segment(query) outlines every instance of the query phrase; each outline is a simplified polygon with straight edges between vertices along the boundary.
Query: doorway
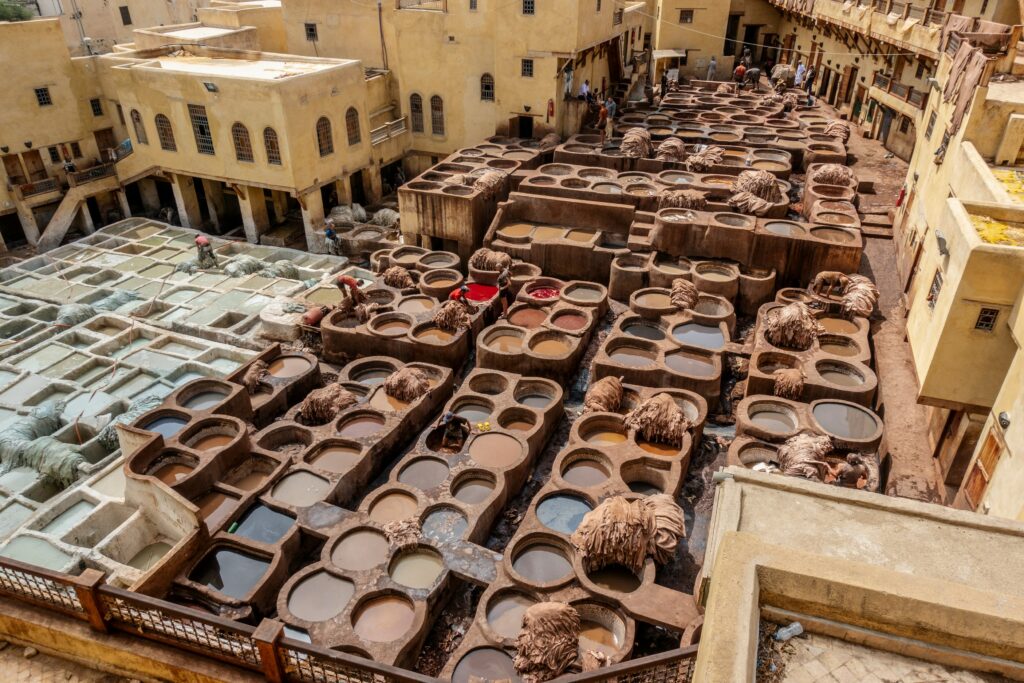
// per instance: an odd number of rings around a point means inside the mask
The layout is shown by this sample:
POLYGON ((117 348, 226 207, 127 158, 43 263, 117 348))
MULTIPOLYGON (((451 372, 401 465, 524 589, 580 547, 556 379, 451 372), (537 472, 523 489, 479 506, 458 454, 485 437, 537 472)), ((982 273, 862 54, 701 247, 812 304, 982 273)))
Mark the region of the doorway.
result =
POLYGON ((517 136, 521 138, 529 139, 533 137, 534 133, 534 121, 532 116, 523 116, 519 115, 513 120, 514 124, 514 130, 517 131, 517 136))
POLYGON ((2 157, 5 172, 11 184, 15 186, 25 184, 29 181, 28 180, 21 163, 19 156, 15 154, 7 154, 2 157))
POLYGON ((94 137, 98 148, 101 161, 105 162, 114 160, 111 158, 112 152, 108 153, 108 150, 114 150, 117 146, 112 127, 100 130, 94 131, 94 137))
POLYGON ((45 180, 48 176, 39 150, 30 150, 22 154, 22 159, 31 182, 45 180))
POLYGON ((351 175, 349 179, 350 185, 350 190, 353 202, 364 206, 368 203, 364 186, 363 170, 361 169, 351 175))
POLYGON ((725 40, 723 48, 723 55, 737 55, 736 42, 741 14, 730 14, 727 21, 725 40))

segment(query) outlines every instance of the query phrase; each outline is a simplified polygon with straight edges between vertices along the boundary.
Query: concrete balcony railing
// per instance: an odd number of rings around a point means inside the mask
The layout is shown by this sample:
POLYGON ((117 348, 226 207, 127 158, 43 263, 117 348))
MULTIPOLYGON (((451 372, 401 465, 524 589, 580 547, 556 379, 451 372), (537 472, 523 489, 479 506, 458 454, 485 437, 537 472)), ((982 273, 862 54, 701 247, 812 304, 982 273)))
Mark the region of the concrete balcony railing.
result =
POLYGON ((55 178, 47 178, 42 180, 21 184, 17 186, 17 192, 22 199, 53 192, 60 191, 61 187, 59 181, 55 178))
POLYGON ((98 164, 86 170, 68 173, 68 182, 71 187, 82 185, 100 179, 116 175, 115 163, 98 164))
POLYGON ((924 110, 927 100, 927 92, 922 91, 901 83, 883 74, 876 72, 873 81, 873 86, 884 92, 892 95, 892 96, 909 104, 920 110, 924 110))

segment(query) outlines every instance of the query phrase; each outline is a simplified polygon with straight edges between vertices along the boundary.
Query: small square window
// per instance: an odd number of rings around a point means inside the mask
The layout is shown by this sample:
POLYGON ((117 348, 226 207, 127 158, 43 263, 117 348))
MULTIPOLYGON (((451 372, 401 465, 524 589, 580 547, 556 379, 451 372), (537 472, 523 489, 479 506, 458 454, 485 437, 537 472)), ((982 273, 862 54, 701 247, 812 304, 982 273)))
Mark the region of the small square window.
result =
POLYGON ((522 13, 525 15, 535 15, 535 0, 522 0, 522 13))
POLYGON ((930 140, 936 121, 937 115, 935 111, 932 111, 930 115, 925 134, 925 137, 930 140))
POLYGON ((40 88, 35 88, 34 90, 38 105, 41 106, 48 106, 53 104, 51 96, 48 87, 42 87, 40 88))
POLYGON ((596 12, 599 13, 601 12, 602 2, 602 0, 596 0, 596 12))
POLYGON ((126 122, 122 106, 118 102, 116 105, 116 109, 119 121, 121 125, 126 125, 126 122))
POLYGON ((119 10, 121 18, 123 25, 127 26, 132 24, 132 19, 130 13, 129 6, 119 6, 119 10))
POLYGON ((692 24, 694 19, 694 10, 690 9, 681 9, 679 13, 679 24, 692 24))
POLYGON ((316 23, 304 23, 305 31, 305 36, 307 41, 314 42, 318 41, 318 31, 316 23))
POLYGON ((993 331, 999 313, 998 309, 984 307, 980 309, 976 322, 975 327, 976 330, 988 331, 993 331))
POLYGON ((478 4, 477 0, 469 0, 469 10, 472 11, 476 11, 478 8, 478 4))
POLYGON ((71 142, 70 146, 73 158, 82 158, 83 156, 81 148, 79 142, 71 142))
POLYGON ((900 133, 908 133, 909 131, 911 121, 909 117, 902 117, 899 128, 900 133))
POLYGON ((50 161, 53 163, 61 163, 61 158, 58 149, 54 146, 50 146, 48 150, 50 161))
POLYGON ((533 77, 534 73, 534 63, 532 59, 521 59, 521 75, 524 77, 533 77))
POLYGON ((103 115, 103 111, 102 104, 100 99, 96 98, 90 100, 90 104, 91 110, 94 116, 98 117, 103 115))

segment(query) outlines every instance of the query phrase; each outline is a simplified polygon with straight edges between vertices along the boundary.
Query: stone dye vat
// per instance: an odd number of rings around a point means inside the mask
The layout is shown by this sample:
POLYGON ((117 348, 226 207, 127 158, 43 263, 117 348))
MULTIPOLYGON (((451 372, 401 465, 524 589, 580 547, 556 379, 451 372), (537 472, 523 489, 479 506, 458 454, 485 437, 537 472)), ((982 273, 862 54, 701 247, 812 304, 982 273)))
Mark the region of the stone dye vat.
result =
POLYGON ((867 465, 867 471, 859 477, 856 473, 845 485, 875 491, 881 486, 878 449, 882 436, 882 420, 870 410, 860 405, 838 399, 820 399, 807 404, 771 396, 758 395, 744 397, 735 410, 737 437, 729 447, 728 460, 729 464, 777 474, 786 463, 780 460, 778 449, 787 440, 800 434, 829 437, 832 449, 824 455, 815 456, 813 460, 823 463, 818 480, 833 484, 837 475, 842 476, 841 466, 851 461, 848 454, 856 454, 867 465))
MULTIPOLYGON (((736 176, 719 173, 700 173, 681 170, 667 170, 659 172, 621 171, 589 166, 580 166, 564 163, 544 164, 534 171, 519 171, 512 176, 513 190, 519 192, 584 200, 628 204, 641 211, 653 212, 658 210, 660 196, 664 191, 683 189, 700 191, 706 195, 710 211, 732 211, 726 200, 733 194, 736 176)), ((773 204, 767 215, 779 218, 785 217, 789 208, 790 183, 779 179, 778 184, 782 198, 773 204)), ((515 228, 506 228, 504 235, 515 236, 515 228)), ((582 234, 570 237, 582 239, 582 234)))
POLYGON ((74 243, 0 270, 0 292, 33 297, 57 304, 84 303, 106 310, 130 314, 162 329, 183 330, 192 335, 258 349, 262 347, 249 338, 259 327, 259 312, 276 297, 296 294, 306 289, 305 280, 319 280, 343 268, 348 259, 209 237, 220 262, 218 270, 186 272, 175 269, 195 257, 194 239, 200 232, 140 218, 132 218, 109 225, 74 243))
MULTIPOLYGON (((748 396, 774 393, 775 373, 781 370, 799 369, 804 377, 801 395, 790 397, 805 401, 828 398, 836 398, 854 402, 868 407, 872 406, 879 381, 871 367, 871 353, 869 341, 869 321, 862 317, 848 318, 841 313, 839 300, 833 300, 826 308, 816 311, 815 318, 824 330, 807 350, 799 350, 776 347, 764 336, 765 317, 783 306, 783 302, 765 304, 758 313, 749 365, 746 392, 748 396)), ((788 298, 801 290, 784 290, 788 298)))
POLYGON ((587 574, 569 540, 584 515, 606 498, 618 495, 633 497, 661 493, 677 496, 687 472, 694 443, 699 443, 708 406, 701 396, 685 390, 666 390, 687 415, 691 427, 679 448, 647 443, 623 425, 624 414, 661 390, 626 385, 619 412, 583 414, 573 425, 566 447, 554 459, 551 478, 535 495, 517 531, 508 544, 496 577, 480 597, 474 622, 442 673, 460 680, 486 675, 492 665, 480 653, 501 653, 514 646, 524 611, 532 604, 546 600, 572 604, 581 615, 580 650, 597 649, 616 663, 630 656, 637 620, 682 632, 699 616, 693 597, 655 584, 653 560, 648 559, 640 576, 617 564, 587 574))
POLYGON ((327 647, 363 653, 376 661, 408 666, 414 658, 443 600, 447 599, 456 576, 482 585, 491 582, 501 557, 475 544, 483 542, 504 506, 529 477, 533 463, 562 415, 562 390, 553 381, 476 368, 444 409, 473 419, 473 432, 460 449, 443 446, 441 427, 427 429, 390 472, 388 482, 367 494, 356 512, 317 530, 328 536, 320 561, 303 568, 284 584, 277 597, 278 619, 307 634, 312 642, 327 647), (340 586, 316 602, 307 597, 309 582, 340 586), (509 417, 525 426, 509 426, 509 417))
POLYGON ((571 376, 576 370, 590 340, 592 332, 607 311, 607 290, 602 286, 585 282, 566 282, 552 278, 538 277, 525 282, 504 319, 489 327, 477 337, 477 366, 509 371, 516 370, 524 373, 556 379, 571 376))
MULTIPOLYGON (((252 352, 165 330, 117 314, 103 313, 69 326, 55 326, 58 307, 27 299, 17 302, 2 295, 0 316, 14 314, 12 321, 43 319, 46 325, 13 339, 0 353, 0 430, 31 421, 38 438, 30 444, 54 454, 41 465, 17 464, 0 476, 0 541, 13 536, 10 548, 0 549, 3 555, 77 573, 85 564, 108 572, 110 582, 122 586, 135 586, 153 560, 183 539, 188 527, 125 504, 122 458, 115 432, 103 433, 107 423, 133 409, 136 415, 194 378, 217 377, 230 372, 252 357, 252 352)), ((169 434, 183 426, 167 420, 156 428, 169 434)), ((4 460, 18 456, 9 449, 4 460)))
POLYGON ((250 367, 242 367, 227 380, 197 380, 178 389, 158 408, 141 416, 130 431, 139 446, 127 457, 126 468, 130 496, 175 508, 178 515, 192 520, 193 538, 188 550, 167 558, 150 584, 150 590, 227 617, 244 619, 273 614, 277 591, 316 539, 304 530, 309 509, 330 509, 353 500, 389 460, 389 455, 420 430, 451 390, 452 372, 434 365, 414 364, 427 380, 427 392, 415 400, 403 401, 387 395, 377 375, 397 372, 404 364, 389 358, 375 357, 354 362, 340 370, 336 382, 357 400, 333 415, 307 412, 303 399, 324 382, 315 356, 282 351, 275 345, 258 357, 268 367, 251 394, 241 382, 250 367), (158 430, 171 418, 185 422, 179 430, 166 438, 158 430))
POLYGON ((592 380, 610 376, 623 378, 628 383, 643 386, 685 389, 699 394, 710 402, 716 402, 721 389, 722 353, 731 347, 730 340, 736 317, 729 301, 713 295, 701 294, 695 309, 680 311, 671 304, 669 289, 649 288, 635 291, 630 300, 631 311, 619 317, 593 359, 592 380))

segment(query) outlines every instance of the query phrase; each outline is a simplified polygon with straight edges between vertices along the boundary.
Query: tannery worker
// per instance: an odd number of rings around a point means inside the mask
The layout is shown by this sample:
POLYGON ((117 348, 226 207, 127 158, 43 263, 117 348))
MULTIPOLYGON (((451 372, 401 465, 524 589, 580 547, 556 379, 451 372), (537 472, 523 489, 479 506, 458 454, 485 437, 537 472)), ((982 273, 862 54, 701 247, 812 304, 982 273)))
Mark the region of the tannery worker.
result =
POLYGON ((325 247, 328 254, 337 256, 341 255, 341 247, 340 242, 337 238, 335 231, 333 229, 332 224, 328 223, 324 231, 325 237, 325 247))
POLYGON ((511 281, 510 273, 508 268, 503 268, 499 274, 497 280, 497 284, 499 291, 499 295, 502 307, 502 312, 501 317, 504 318, 507 314, 509 308, 513 301, 510 287, 511 281))
POLYGON ((472 431, 471 425, 468 420, 449 411, 445 413, 440 419, 439 426, 444 427, 444 434, 442 438, 442 447, 459 450, 472 431))
POLYGON ((342 275, 337 278, 336 284, 342 294, 342 298, 351 298, 354 305, 359 305, 364 301, 365 296, 360 290, 358 281, 350 275, 342 275))
POLYGON ((197 252, 197 264, 200 269, 214 269, 218 267, 218 262, 209 239, 204 235, 198 235, 195 240, 197 252))
POLYGON ((460 288, 452 291, 449 296, 449 300, 457 301, 469 308, 471 305, 468 299, 469 286, 463 283, 460 288))

